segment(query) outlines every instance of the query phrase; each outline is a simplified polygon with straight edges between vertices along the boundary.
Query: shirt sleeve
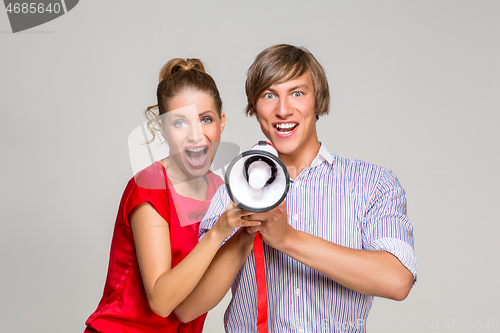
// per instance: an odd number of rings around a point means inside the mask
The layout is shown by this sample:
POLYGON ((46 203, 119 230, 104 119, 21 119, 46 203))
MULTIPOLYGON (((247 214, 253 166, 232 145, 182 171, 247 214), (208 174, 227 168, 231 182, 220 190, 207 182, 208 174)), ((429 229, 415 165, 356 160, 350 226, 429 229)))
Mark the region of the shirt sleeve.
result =
POLYGON ((226 208, 230 202, 225 185, 221 185, 218 189, 213 197, 211 201, 208 209, 201 221, 199 227, 199 235, 200 241, 208 231, 215 223, 219 218, 226 208))
POLYGON ((145 202, 149 202, 162 218, 169 222, 170 218, 170 204, 167 191, 166 180, 164 177, 163 170, 156 165, 153 165, 140 172, 140 173, 130 180, 122 200, 124 200, 124 214, 123 218, 128 227, 130 228, 129 214, 139 205, 145 202))
POLYGON ((416 282, 417 277, 417 263, 414 250, 413 228, 407 216, 407 209, 405 192, 394 175, 390 171, 383 169, 369 201, 362 225, 363 245, 363 249, 376 251, 378 250, 392 253, 413 275, 416 282))

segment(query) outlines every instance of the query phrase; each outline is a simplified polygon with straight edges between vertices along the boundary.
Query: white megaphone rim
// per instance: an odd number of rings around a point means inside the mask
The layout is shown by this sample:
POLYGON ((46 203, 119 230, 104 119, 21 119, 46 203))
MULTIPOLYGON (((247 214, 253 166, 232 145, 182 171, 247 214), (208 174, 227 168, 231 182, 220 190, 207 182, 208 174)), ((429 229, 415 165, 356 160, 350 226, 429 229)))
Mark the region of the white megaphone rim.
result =
POLYGON ((253 212, 265 212, 275 208, 285 199, 289 190, 290 183, 289 174, 287 169, 283 162, 275 155, 265 150, 260 150, 253 149, 243 152, 235 157, 231 162, 228 167, 225 173, 225 185, 229 196, 234 203, 241 208, 253 212), (262 155, 267 157, 271 159, 279 165, 280 165, 283 171, 285 178, 286 185, 282 196, 277 202, 272 205, 264 207, 259 208, 253 207, 246 205, 237 199, 232 192, 229 180, 230 175, 233 168, 236 163, 243 158, 252 155, 262 155))

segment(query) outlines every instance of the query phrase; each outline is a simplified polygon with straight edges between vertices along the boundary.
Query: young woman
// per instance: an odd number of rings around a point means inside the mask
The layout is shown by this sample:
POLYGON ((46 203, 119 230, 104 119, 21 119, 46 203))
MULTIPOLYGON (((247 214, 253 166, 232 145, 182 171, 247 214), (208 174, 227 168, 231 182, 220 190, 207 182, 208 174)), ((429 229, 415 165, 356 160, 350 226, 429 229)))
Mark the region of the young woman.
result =
POLYGON ((189 295, 201 278, 224 239, 232 233, 235 227, 258 225, 259 222, 245 221, 240 218, 247 213, 235 207, 226 212, 202 240, 198 243, 198 226, 216 190, 223 182, 219 177, 208 170, 215 154, 225 123, 225 115, 221 112, 222 104, 215 82, 205 71, 202 63, 197 59, 173 59, 162 68, 157 93, 158 105, 147 109, 146 113, 150 115, 158 107, 159 118, 151 118, 149 123, 159 130, 169 146, 169 157, 153 164, 140 172, 128 183, 122 198, 114 230, 107 278, 102 298, 96 310, 86 321, 86 332, 202 332, 205 314, 188 323, 181 323, 175 313, 176 307, 189 295))

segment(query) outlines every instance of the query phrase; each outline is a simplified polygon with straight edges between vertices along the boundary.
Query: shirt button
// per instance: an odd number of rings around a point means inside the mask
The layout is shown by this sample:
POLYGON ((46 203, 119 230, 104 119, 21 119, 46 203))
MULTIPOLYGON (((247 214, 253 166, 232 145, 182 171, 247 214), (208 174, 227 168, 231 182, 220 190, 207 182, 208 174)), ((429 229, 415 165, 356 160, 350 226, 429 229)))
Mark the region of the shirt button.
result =
POLYGON ((298 287, 296 290, 295 288, 295 293, 297 297, 300 296, 301 291, 300 290, 298 287))
POLYGON ((298 214, 295 214, 293 217, 294 221, 298 221, 298 214))

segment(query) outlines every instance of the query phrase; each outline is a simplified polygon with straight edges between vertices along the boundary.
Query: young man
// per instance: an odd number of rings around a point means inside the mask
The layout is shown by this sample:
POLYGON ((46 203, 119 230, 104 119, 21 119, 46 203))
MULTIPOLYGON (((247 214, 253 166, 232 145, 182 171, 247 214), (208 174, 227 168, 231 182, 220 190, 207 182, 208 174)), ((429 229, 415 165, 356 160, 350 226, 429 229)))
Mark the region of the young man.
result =
POLYGON ((412 227, 407 218, 405 194, 396 177, 388 170, 368 163, 331 155, 317 137, 316 122, 320 116, 329 112, 329 88, 323 68, 308 50, 289 45, 277 45, 268 48, 259 54, 247 73, 246 91, 248 100, 246 113, 257 117, 263 133, 277 149, 279 156, 289 171, 291 184, 285 201, 275 209, 262 213, 251 213, 238 208, 230 200, 224 187, 220 188, 200 226, 202 236, 219 218, 252 220, 261 221, 260 225, 240 230, 222 246, 205 276, 193 293, 176 311, 186 321, 216 305, 232 284, 232 299, 224 318, 227 332, 257 332, 257 303, 254 260, 252 249, 254 233, 260 231, 264 244, 266 268, 268 311, 269 332, 321 332, 325 331, 366 332, 365 324, 374 296, 405 300, 416 278, 416 260, 414 255, 412 227))

